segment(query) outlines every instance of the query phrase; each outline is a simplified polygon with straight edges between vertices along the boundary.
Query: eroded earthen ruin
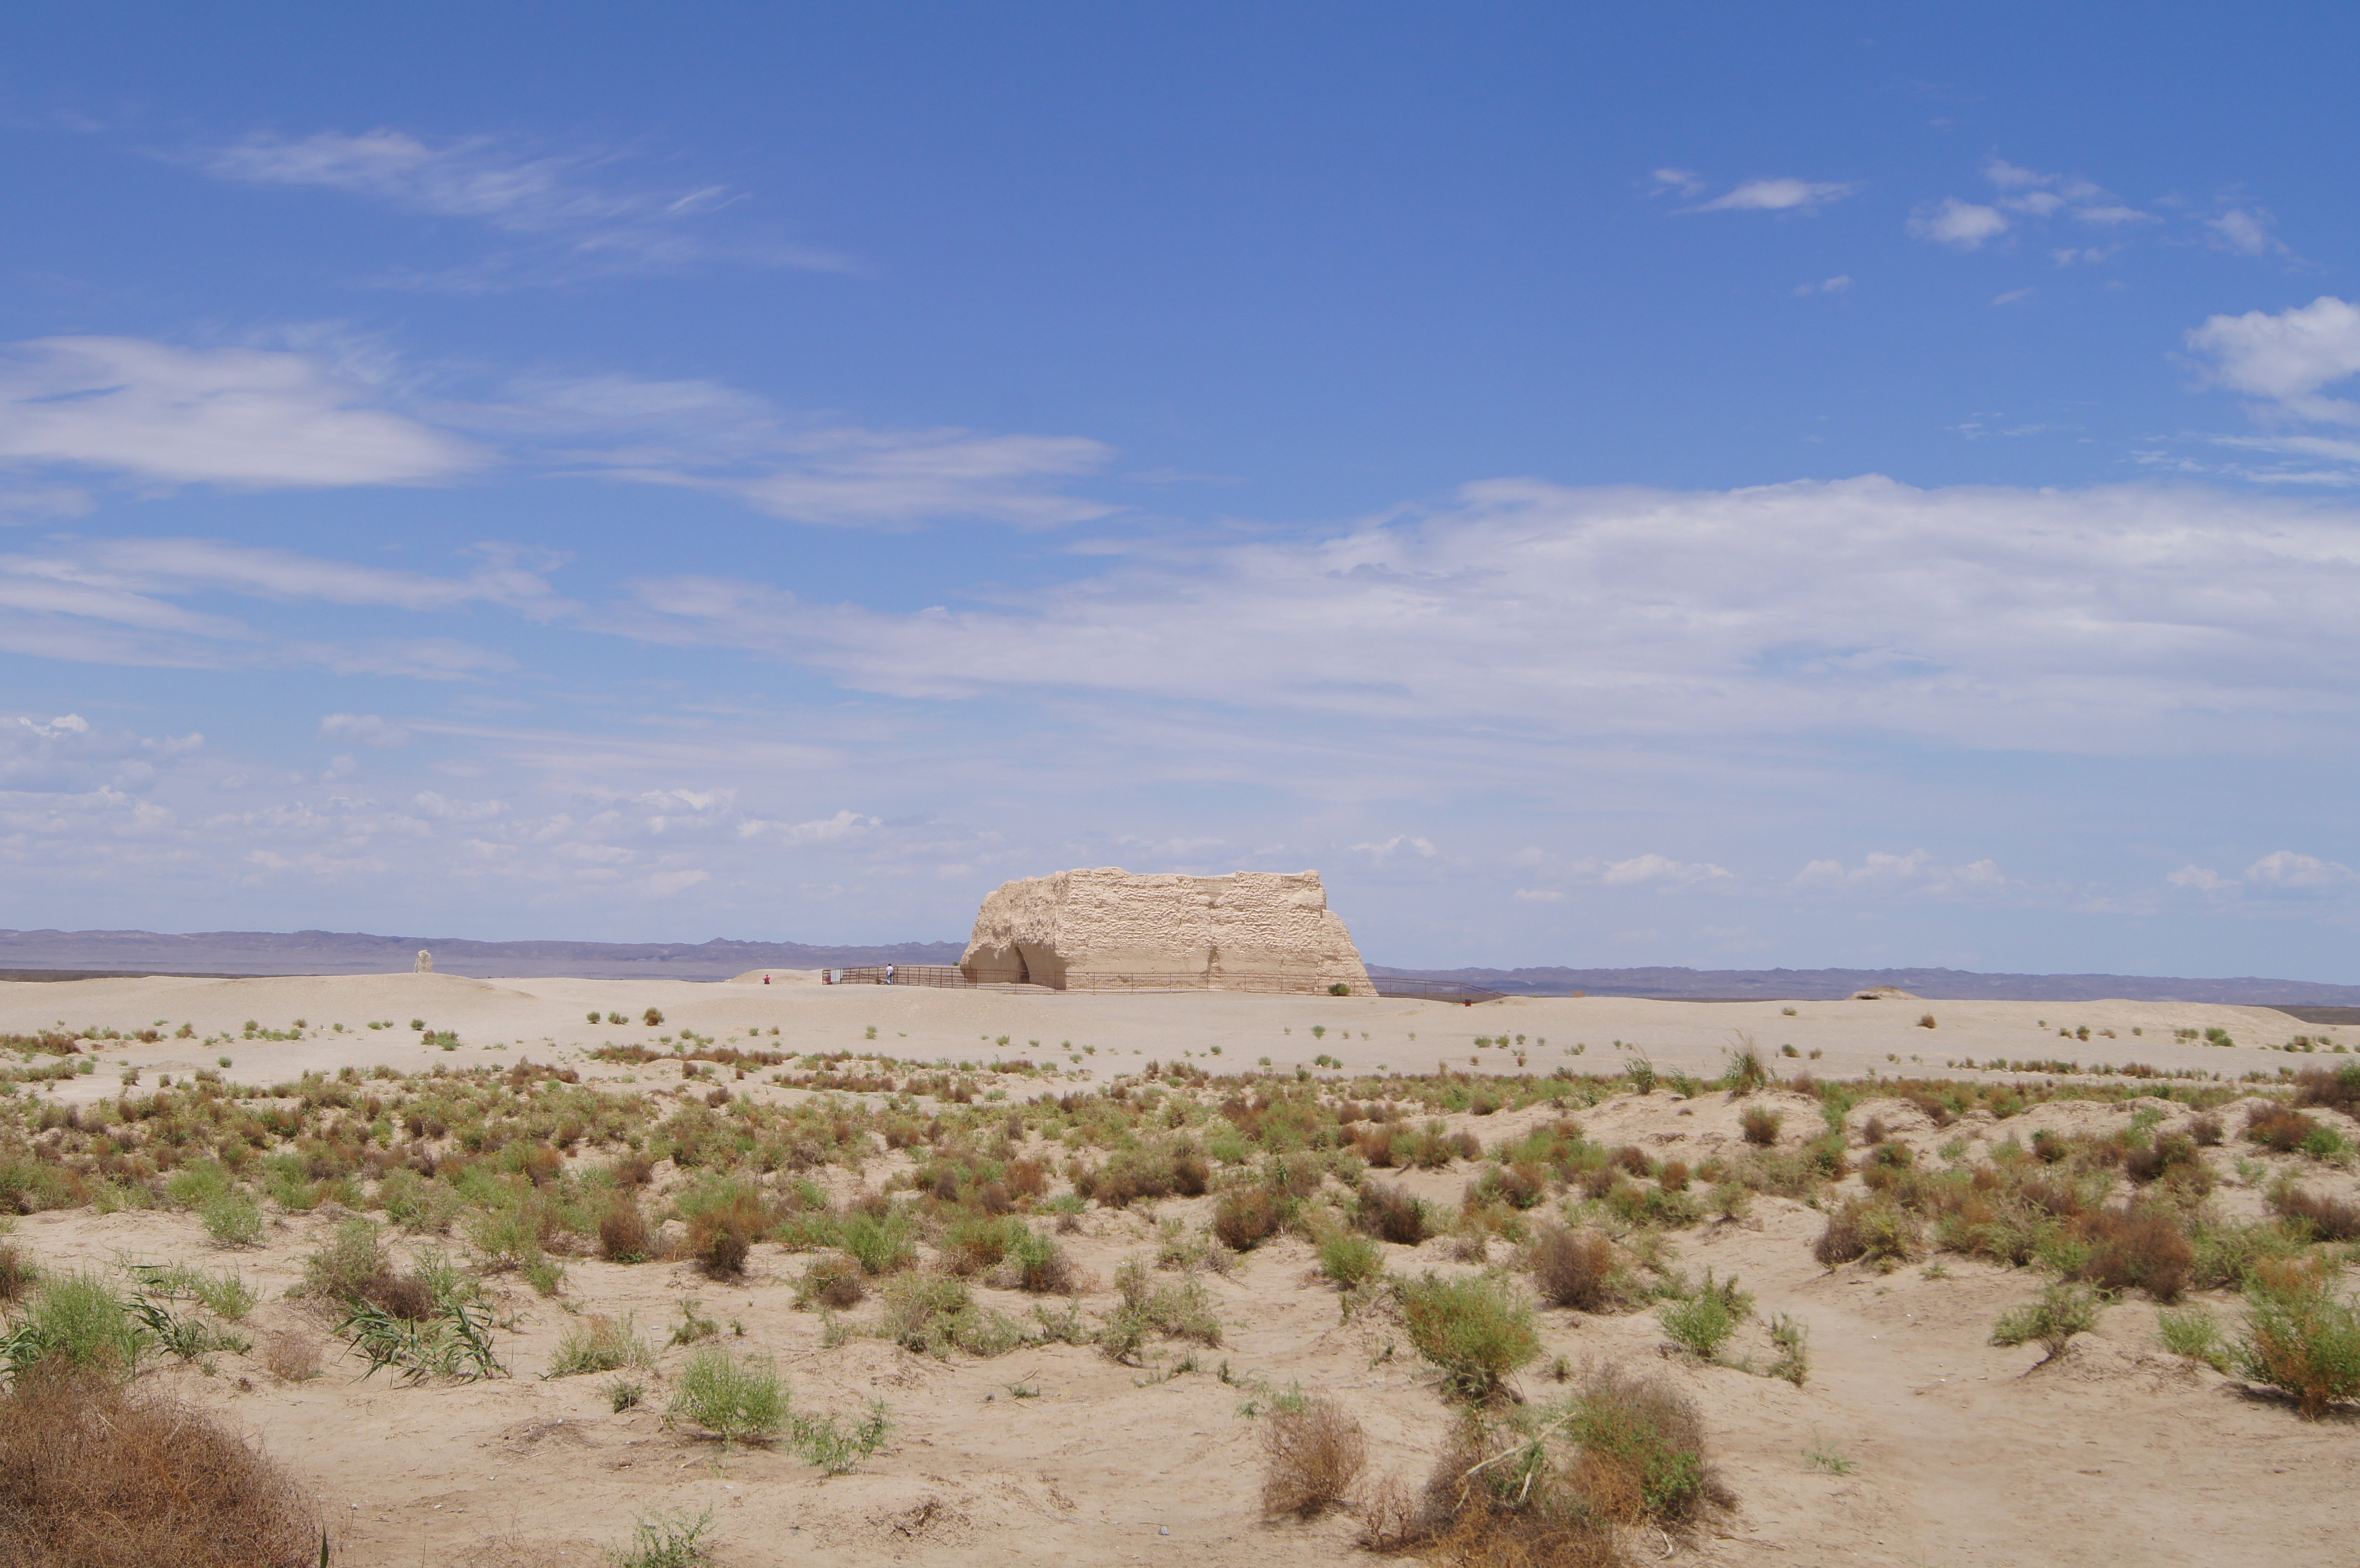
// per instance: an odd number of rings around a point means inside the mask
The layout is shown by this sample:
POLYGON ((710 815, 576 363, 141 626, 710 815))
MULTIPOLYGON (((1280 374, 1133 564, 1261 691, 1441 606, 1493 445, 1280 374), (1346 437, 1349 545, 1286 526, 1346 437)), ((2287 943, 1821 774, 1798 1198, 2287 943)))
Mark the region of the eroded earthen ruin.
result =
POLYGON ((1171 988, 1325 990, 1341 984, 1358 996, 1374 993, 1346 923, 1329 909, 1319 874, 1240 872, 1216 877, 1131 873, 1107 867, 1072 870, 1005 883, 985 899, 959 967, 974 983, 1030 984, 1065 989, 1171 988))

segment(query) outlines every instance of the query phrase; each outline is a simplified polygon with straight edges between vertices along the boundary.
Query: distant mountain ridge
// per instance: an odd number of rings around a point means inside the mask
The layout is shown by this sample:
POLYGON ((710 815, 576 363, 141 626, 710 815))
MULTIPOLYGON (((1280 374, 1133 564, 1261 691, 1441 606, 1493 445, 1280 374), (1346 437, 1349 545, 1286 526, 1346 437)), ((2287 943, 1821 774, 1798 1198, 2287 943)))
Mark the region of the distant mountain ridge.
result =
POLYGON ((480 942, 443 937, 392 936, 307 931, 290 933, 230 931, 167 934, 138 931, 0 931, 0 970, 226 975, 327 975, 410 971, 421 948, 432 952, 437 972, 475 977, 667 978, 714 982, 756 968, 806 969, 891 964, 956 964, 965 949, 961 942, 921 942, 873 945, 814 945, 715 939, 702 943, 618 943, 552 941, 480 942))
MULTIPOLYGON (((170 934, 139 931, 0 931, 0 979, 8 972, 243 975, 331 975, 407 971, 421 948, 432 952, 437 972, 479 977, 668 978, 714 982, 756 968, 805 969, 893 964, 955 964, 965 947, 954 942, 837 945, 711 940, 701 943, 626 943, 554 941, 481 942, 462 939, 306 931, 293 932, 224 931, 170 934)), ((1672 966, 1590 969, 1565 967, 1414 969, 1369 964, 1371 975, 1462 981, 1515 996, 1590 995, 1692 999, 1832 1000, 1874 985, 1896 985, 1926 998, 2083 1001, 2107 998, 2246 1005, 2360 1006, 2360 986, 2256 977, 2216 978, 1977 973, 1945 968, 1708 970, 1672 966)))
POLYGON ((2288 1003, 2317 1007, 2360 1006, 2360 986, 2256 977, 2192 978, 2087 974, 2069 975, 1987 974, 1942 968, 1709 970, 1667 966, 1583 970, 1558 966, 1494 969, 1408 970, 1371 964, 1371 975, 1461 981, 1513 995, 1565 996, 1578 991, 1595 996, 1726 1000, 1747 999, 1785 1000, 1839 999, 1871 986, 1896 986, 1928 999, 2090 1001, 2108 998, 2262 1006, 2288 1003))

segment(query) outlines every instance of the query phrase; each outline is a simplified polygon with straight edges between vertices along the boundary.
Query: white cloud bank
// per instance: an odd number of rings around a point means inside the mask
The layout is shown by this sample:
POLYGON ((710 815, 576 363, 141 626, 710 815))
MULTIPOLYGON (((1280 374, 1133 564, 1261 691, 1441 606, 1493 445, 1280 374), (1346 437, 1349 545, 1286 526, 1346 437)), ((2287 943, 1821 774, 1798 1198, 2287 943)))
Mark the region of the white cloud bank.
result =
POLYGON ((2360 512, 2186 487, 2118 486, 2069 493, 1977 487, 1922 490, 1871 476, 1714 493, 1569 489, 1527 480, 1479 483, 1428 515, 1376 519, 1323 539, 1169 550, 992 607, 898 614, 806 602, 770 583, 713 576, 649 580, 599 624, 645 639, 751 649, 822 668, 857 688, 914 697, 1092 693, 1391 721, 1501 722, 1523 735, 1667 736, 1899 732, 1971 746, 2164 753, 2289 739, 2318 722, 2360 717, 2360 512))
POLYGON ((2214 315, 2185 335, 2189 349, 2212 361, 2214 379, 2224 387, 2270 399, 2290 416, 2312 422, 2360 424, 2360 402, 2322 395, 2324 388, 2360 373, 2360 309, 2338 297, 2323 295, 2310 304, 2273 314, 2256 310, 2238 315, 2214 315))

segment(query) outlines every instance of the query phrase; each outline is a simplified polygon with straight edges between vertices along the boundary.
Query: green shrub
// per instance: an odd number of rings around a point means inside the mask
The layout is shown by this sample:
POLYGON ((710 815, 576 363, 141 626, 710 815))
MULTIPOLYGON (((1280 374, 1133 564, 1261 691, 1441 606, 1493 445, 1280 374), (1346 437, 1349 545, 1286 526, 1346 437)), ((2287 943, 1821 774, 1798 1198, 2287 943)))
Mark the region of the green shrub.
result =
POLYGON ((2005 1312, 1995 1323, 1990 1341, 1996 1345, 2016 1346, 2037 1339, 2043 1344, 2048 1360, 2061 1355, 2074 1334, 2095 1328, 2099 1314, 2098 1303, 2089 1290, 2061 1280, 2048 1285, 2039 1300, 2005 1312))
POLYGON ((198 1207, 198 1214, 210 1237, 218 1245, 225 1247, 254 1247, 261 1244, 265 1232, 265 1218, 257 1200, 242 1189, 233 1188, 204 1198, 198 1207))
POLYGON ((873 1401, 869 1412, 858 1422, 840 1429, 836 1417, 792 1417, 788 1442, 794 1452, 829 1475, 847 1474, 859 1461, 874 1454, 882 1445, 890 1425, 888 1409, 881 1401, 873 1401))
POLYGON ((1661 1377, 1634 1377, 1609 1367, 1591 1377, 1571 1408, 1568 1432, 1580 1446, 1591 1500, 1611 1517, 1638 1516, 1677 1521, 1694 1518, 1711 1499, 1714 1485, 1704 1458, 1703 1425, 1691 1401, 1661 1377))
POLYGON ((725 1347, 710 1346, 693 1352, 679 1374, 678 1390, 667 1412, 667 1421, 683 1421, 720 1437, 725 1446, 742 1439, 769 1439, 785 1423, 787 1399, 772 1363, 766 1357, 734 1358, 725 1347))
POLYGON ((858 1260, 868 1275, 883 1276, 907 1268, 916 1259, 916 1223, 904 1207, 895 1204, 881 1215, 858 1209, 845 1216, 838 1229, 841 1247, 858 1260))
POLYGON ((1704 1288, 1691 1300, 1667 1304, 1657 1314, 1666 1333, 1674 1342, 1701 1360, 1715 1361, 1721 1347, 1750 1312, 1750 1299, 1738 1290, 1735 1277, 1721 1285, 1713 1285, 1709 1276, 1704 1288))
POLYGON ((1507 1376, 1534 1359, 1540 1353, 1532 1308, 1496 1281, 1483 1278, 1443 1279, 1430 1272, 1416 1280, 1403 1280, 1395 1287, 1406 1331, 1419 1354, 1443 1372, 1447 1388, 1464 1398, 1486 1399, 1495 1392, 1507 1376))
POLYGON ((2239 1368, 2251 1379, 2295 1395, 2304 1418, 2317 1420, 2332 1403, 2360 1398, 2360 1304, 2334 1294, 2335 1271, 2321 1258, 2300 1263, 2264 1264, 2246 1289, 2246 1334, 2238 1357, 2239 1368))

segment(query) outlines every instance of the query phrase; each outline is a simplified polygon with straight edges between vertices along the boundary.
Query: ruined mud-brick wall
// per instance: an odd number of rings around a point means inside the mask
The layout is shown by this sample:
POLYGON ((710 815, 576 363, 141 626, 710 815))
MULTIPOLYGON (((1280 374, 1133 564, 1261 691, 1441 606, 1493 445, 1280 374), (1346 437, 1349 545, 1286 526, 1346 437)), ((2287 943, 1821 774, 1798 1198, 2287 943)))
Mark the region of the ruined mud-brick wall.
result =
POLYGON ((985 899, 959 967, 978 982, 1026 982, 1059 988, 1123 975, 1195 977, 1218 989, 1224 975, 1244 980, 1284 976, 1309 992, 1341 981, 1360 996, 1374 992, 1346 924, 1329 909, 1318 873, 1240 873, 1210 877, 1130 873, 1110 867, 1072 870, 1006 883, 985 899))

